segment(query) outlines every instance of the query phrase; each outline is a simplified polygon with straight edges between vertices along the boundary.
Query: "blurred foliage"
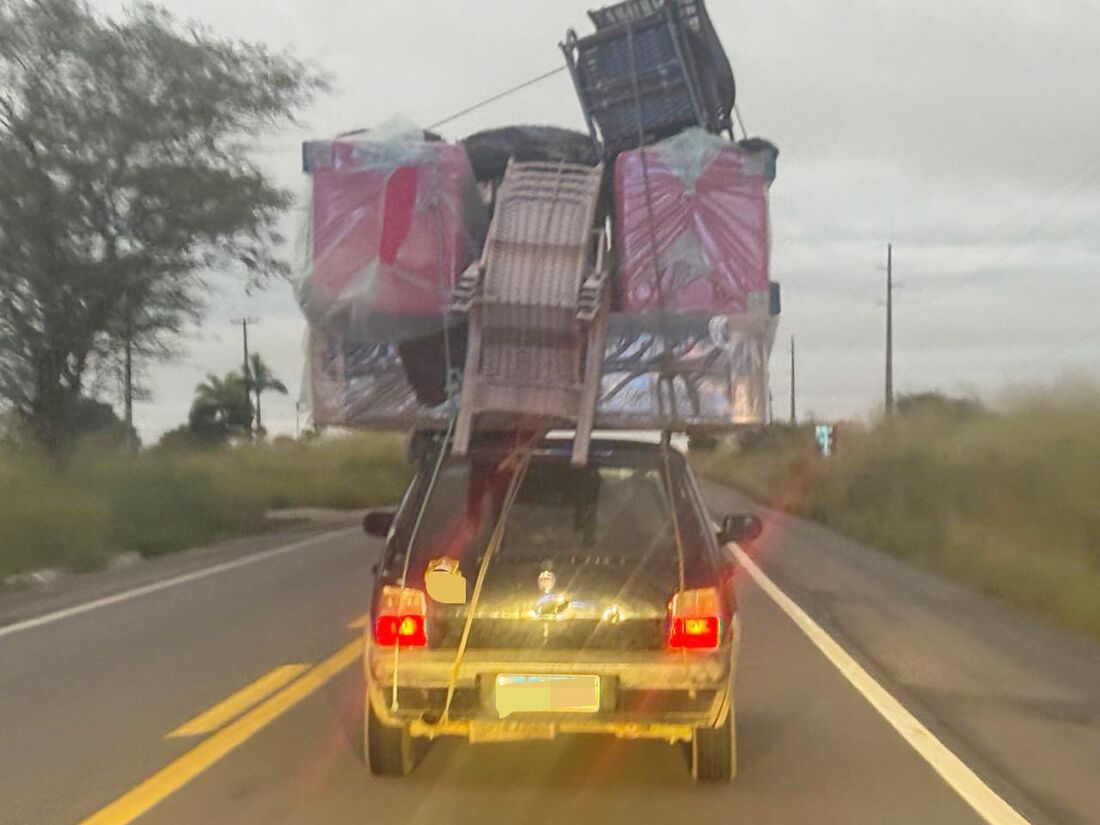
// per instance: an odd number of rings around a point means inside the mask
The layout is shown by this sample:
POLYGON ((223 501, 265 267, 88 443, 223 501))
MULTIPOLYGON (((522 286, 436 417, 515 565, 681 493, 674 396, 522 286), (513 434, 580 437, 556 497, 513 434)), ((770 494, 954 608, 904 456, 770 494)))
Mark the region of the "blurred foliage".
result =
POLYGON ((217 443, 226 441, 229 437, 248 435, 251 427, 251 413, 246 381, 240 373, 230 371, 221 377, 212 374, 196 387, 195 398, 189 413, 187 428, 196 443, 217 443))
POLYGON ((283 438, 272 444, 251 443, 200 450, 160 447, 134 454, 88 442, 78 448, 62 471, 42 453, 26 449, 0 451, 0 576, 54 565, 81 571, 100 567, 115 553, 134 549, 148 556, 164 554, 263 529, 267 509, 300 506, 355 508, 398 502, 410 475, 403 440, 397 435, 361 434, 299 442, 283 438))
POLYGON ((923 393, 903 394, 898 396, 895 401, 896 412, 902 416, 927 415, 939 414, 945 417, 964 419, 984 415, 988 412, 982 404, 975 399, 957 398, 934 392, 923 393))
POLYGON ((991 412, 972 402, 929 395, 915 396, 897 406, 897 415, 869 426, 841 425, 836 456, 825 460, 818 456, 809 429, 772 428, 693 459, 701 475, 734 485, 763 503, 814 518, 846 534, 1024 608, 1100 637, 1100 387, 1080 386, 1015 398, 1003 410, 991 412))
POLYGON ((0 401, 17 412, 38 444, 54 454, 64 453, 77 441, 74 420, 92 374, 128 344, 138 358, 169 354, 181 327, 200 316, 208 289, 203 272, 238 271, 255 284, 289 271, 275 253, 282 240, 277 223, 292 200, 292 193, 271 183, 249 154, 257 138, 290 121, 327 84, 323 75, 286 53, 276 53, 259 44, 223 38, 198 25, 181 23, 152 3, 136 3, 112 19, 82 0, 11 0, 0 4, 0 296, 0 401))
POLYGON ((259 353, 254 353, 250 356, 248 368, 249 385, 254 398, 255 428, 257 434, 264 435, 266 431, 263 425, 262 410, 262 395, 266 392, 275 392, 286 396, 289 391, 285 384, 277 378, 259 353))
POLYGON ((72 422, 75 439, 86 441, 90 439, 104 447, 120 449, 140 445, 140 440, 135 430, 119 418, 110 404, 90 398, 80 398, 77 403, 72 422))

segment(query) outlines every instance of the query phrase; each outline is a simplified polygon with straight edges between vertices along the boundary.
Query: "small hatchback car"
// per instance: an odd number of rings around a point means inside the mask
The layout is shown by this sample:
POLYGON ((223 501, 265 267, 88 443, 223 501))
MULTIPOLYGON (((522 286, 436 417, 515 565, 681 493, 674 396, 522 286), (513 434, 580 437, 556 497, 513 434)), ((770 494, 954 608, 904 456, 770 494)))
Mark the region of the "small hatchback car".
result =
POLYGON ((413 770, 428 741, 444 734, 466 737, 470 742, 552 738, 558 733, 596 733, 688 743, 692 773, 698 780, 729 781, 736 772, 734 696, 740 629, 733 579, 736 563, 726 543, 758 536, 761 522, 753 516, 730 516, 718 530, 707 515, 685 456, 665 444, 595 439, 587 466, 572 466, 570 441, 548 439, 525 451, 501 442, 475 446, 468 457, 425 455, 398 511, 372 511, 364 521, 367 532, 387 539, 378 566, 366 647, 365 753, 372 773, 401 776, 413 770))

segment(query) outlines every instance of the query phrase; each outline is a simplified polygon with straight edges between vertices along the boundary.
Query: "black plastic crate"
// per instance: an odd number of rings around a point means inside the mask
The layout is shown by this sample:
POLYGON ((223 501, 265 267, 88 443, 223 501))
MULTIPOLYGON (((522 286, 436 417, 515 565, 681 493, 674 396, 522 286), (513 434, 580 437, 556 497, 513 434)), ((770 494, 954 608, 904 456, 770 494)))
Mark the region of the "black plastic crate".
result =
POLYGON ((704 0, 626 0, 617 4, 589 12, 589 17, 598 29, 607 29, 629 22, 634 23, 662 12, 667 4, 683 28, 699 75, 708 112, 716 115, 719 129, 731 129, 731 115, 736 99, 736 85, 731 65, 705 6, 704 0))
POLYGON ((659 13, 607 27, 581 39, 571 30, 562 44, 589 127, 595 137, 596 128, 609 154, 673 135, 691 126, 700 126, 717 132, 720 128, 719 118, 694 62, 695 49, 691 45, 684 27, 671 6, 662 6, 659 13))

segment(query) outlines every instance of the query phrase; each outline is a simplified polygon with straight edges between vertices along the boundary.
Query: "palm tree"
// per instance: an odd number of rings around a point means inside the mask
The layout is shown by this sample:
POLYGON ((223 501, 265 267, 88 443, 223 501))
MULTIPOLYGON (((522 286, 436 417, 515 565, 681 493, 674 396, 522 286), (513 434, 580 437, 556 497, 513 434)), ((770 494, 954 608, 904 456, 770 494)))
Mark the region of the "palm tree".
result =
POLYGON ((223 378, 210 374, 203 383, 198 385, 189 416, 188 426, 193 433, 202 437, 220 439, 228 437, 236 432, 249 432, 251 423, 246 394, 246 384, 242 375, 236 372, 229 372, 223 378))
POLYGON ((287 387, 278 379, 274 375, 258 353, 253 353, 250 358, 249 368, 251 388, 255 398, 255 419, 257 432, 262 435, 264 431, 262 423, 261 400, 262 393, 269 390, 285 395, 289 393, 287 387))

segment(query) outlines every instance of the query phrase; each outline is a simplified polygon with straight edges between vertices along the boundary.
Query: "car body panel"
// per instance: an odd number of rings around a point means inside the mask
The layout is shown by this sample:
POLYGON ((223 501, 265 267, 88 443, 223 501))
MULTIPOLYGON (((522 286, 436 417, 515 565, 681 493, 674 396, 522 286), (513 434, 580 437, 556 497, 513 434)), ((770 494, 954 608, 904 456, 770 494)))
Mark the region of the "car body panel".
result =
MULTIPOLYGON (((720 726, 729 712, 741 630, 726 551, 719 546, 684 457, 651 444, 593 441, 589 470, 570 468, 568 441, 543 442, 535 452, 525 484, 532 484, 532 502, 524 501, 523 488, 507 524, 520 517, 512 545, 505 540, 489 563, 461 662, 457 654, 470 604, 429 603, 426 647, 396 650, 376 644, 369 626, 364 663, 372 709, 385 725, 407 725, 413 736, 459 735, 474 741, 551 737, 568 732, 610 733, 622 737, 690 741, 694 728, 720 726), (501 673, 537 678, 570 675, 599 676, 600 708, 583 713, 530 711, 500 715, 492 687, 501 673), (667 649, 668 603, 681 581, 686 589, 709 586, 719 589, 722 607, 720 646, 709 651, 667 649), (585 521, 576 512, 598 498, 593 540, 584 539, 585 521), (655 490, 672 496, 666 512, 645 498, 655 490), (618 499, 633 509, 616 523, 618 499), (540 517, 550 538, 538 531, 540 517), (576 524, 559 524, 567 514, 576 524)), ((412 519, 422 508, 429 463, 426 459, 399 511, 380 566, 376 588, 399 586, 407 563, 409 587, 423 588, 423 570, 441 546, 417 539, 408 563, 404 557, 412 519)), ((472 592, 485 547, 467 539, 448 544, 472 592)), ((429 501, 425 521, 443 541, 462 532, 463 524, 433 517, 448 508, 445 491, 429 501)), ((447 465, 458 491, 474 487, 458 465, 447 465)), ((509 453, 488 449, 468 460, 496 463, 509 453)), ((492 478, 476 490, 492 499, 492 478)), ((484 531, 487 510, 469 533, 484 531)))

